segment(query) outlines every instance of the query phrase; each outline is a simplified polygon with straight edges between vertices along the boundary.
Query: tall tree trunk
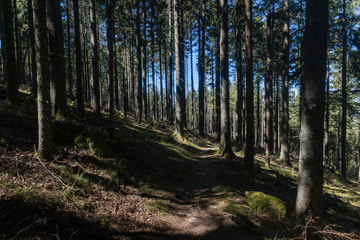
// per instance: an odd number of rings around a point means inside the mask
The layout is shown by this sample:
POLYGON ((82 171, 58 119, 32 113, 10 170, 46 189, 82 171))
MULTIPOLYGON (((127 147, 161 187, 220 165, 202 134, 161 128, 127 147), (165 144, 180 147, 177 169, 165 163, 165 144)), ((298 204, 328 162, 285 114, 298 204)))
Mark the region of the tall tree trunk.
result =
POLYGON ((159 65, 160 75, 160 102, 161 116, 161 120, 164 120, 164 116, 163 99, 163 82, 162 65, 162 49, 161 44, 162 36, 160 30, 159 32, 159 37, 158 41, 159 51, 159 61, 160 67, 159 65))
POLYGON ((173 56, 172 58, 173 52, 173 44, 172 46, 173 40, 172 34, 173 24, 172 26, 173 11, 172 11, 174 3, 172 2, 175 0, 169 0, 169 86, 169 108, 170 124, 172 125, 174 121, 173 106, 173 56))
POLYGON ((192 21, 190 21, 189 37, 190 41, 190 58, 191 78, 191 97, 192 115, 192 127, 194 130, 196 125, 195 108, 195 98, 194 85, 194 81, 193 64, 193 53, 192 49, 193 45, 192 38, 192 21))
POLYGON ((69 88, 68 90, 70 99, 72 99, 74 98, 73 93, 73 75, 72 70, 73 72, 72 63, 72 56, 71 47, 71 43, 70 38, 71 40, 70 29, 70 17, 69 4, 69 0, 66 0, 66 4, 67 28, 67 44, 68 50, 67 48, 68 54, 68 82, 69 88))
POLYGON ((220 15, 221 13, 219 32, 220 30, 220 53, 221 75, 221 127, 220 148, 224 156, 228 155, 229 157, 233 157, 233 154, 231 146, 230 131, 230 119, 229 96, 229 67, 228 44, 228 11, 227 0, 220 0, 219 7, 220 15))
POLYGON ((253 179, 254 171, 254 107, 253 78, 253 62, 252 29, 252 0, 245 0, 245 37, 246 59, 246 127, 246 146, 245 151, 244 166, 245 174, 249 176, 253 179))
POLYGON ((96 2, 95 0, 91 0, 90 3, 90 15, 91 33, 90 37, 91 49, 92 62, 93 80, 93 93, 94 97, 93 110, 96 114, 101 114, 100 107, 100 100, 99 67, 99 53, 98 44, 97 33, 96 6, 96 2))
POLYGON ((303 84, 304 90, 304 95, 301 103, 302 107, 301 118, 300 146, 299 165, 299 174, 295 214, 297 224, 303 224, 306 215, 311 211, 314 217, 322 217, 323 168, 322 166, 323 158, 322 151, 318 150, 323 148, 324 124, 325 90, 327 43, 328 24, 329 14, 329 0, 306 0, 306 17, 304 43, 304 80, 303 84))
POLYGON ((284 0, 284 14, 283 37, 283 68, 282 91, 282 110, 281 133, 281 150, 280 157, 285 164, 290 165, 289 150, 289 88, 289 45, 290 47, 289 38, 289 0, 284 0))
POLYGON ((136 20, 136 33, 137 53, 137 89, 136 93, 137 101, 137 112, 136 110, 137 119, 138 123, 141 123, 142 113, 142 79, 142 63, 141 58, 142 54, 141 52, 142 44, 140 24, 140 0, 135 1, 137 5, 136 20))
POLYGON ((123 108, 125 118, 127 116, 128 108, 128 97, 127 74, 127 56, 126 37, 124 33, 124 59, 123 76, 123 83, 122 81, 123 86, 122 88, 123 92, 122 97, 123 95, 123 108))
POLYGON ((13 26, 14 16, 12 9, 13 9, 11 1, 1 1, 0 3, 3 31, 5 43, 4 42, 5 50, 5 60, 6 64, 5 73, 5 79, 7 83, 7 99, 8 103, 12 105, 16 105, 19 101, 18 96, 18 74, 16 65, 16 61, 14 39, 14 30, 13 26))
POLYGON ((76 92, 77 104, 77 108, 79 113, 82 114, 84 113, 84 101, 83 94, 82 75, 82 71, 83 65, 82 67, 81 46, 80 26, 79 13, 79 6, 78 4, 79 0, 73 0, 74 21, 75 29, 75 38, 76 58, 76 76, 77 74, 76 81, 77 90, 76 92))
POLYGON ((272 71, 272 67, 273 55, 272 53, 273 49, 272 39, 273 25, 271 5, 272 5, 272 0, 268 0, 267 11, 267 63, 266 67, 265 86, 265 121, 266 125, 265 142, 266 159, 265 163, 266 167, 270 167, 270 156, 273 151, 273 113, 272 94, 273 90, 272 71))
POLYGON ((343 26, 342 27, 342 36, 343 40, 342 45, 342 110, 341 133, 341 174, 343 178, 346 178, 346 169, 347 165, 346 160, 346 134, 347 128, 346 130, 347 118, 347 81, 346 77, 347 71, 347 34, 346 11, 346 0, 343 0, 343 17, 342 22, 343 26))
POLYGON ((330 108, 329 110, 330 102, 330 61, 331 60, 327 59, 327 63, 326 82, 326 97, 325 116, 325 122, 324 141, 324 164, 328 166, 330 165, 329 162, 329 126, 330 108))
MULTIPOLYGON (((156 118, 156 101, 155 82, 155 47, 154 30, 154 26, 153 18, 156 16, 153 14, 151 19, 151 23, 150 27, 151 27, 150 33, 151 37, 151 61, 152 77, 152 81, 153 97, 152 108, 153 108, 152 115, 154 121, 156 118)), ((151 10, 154 11, 154 9, 151 10)))
POLYGON ((205 93, 204 95, 205 87, 205 55, 204 57, 205 51, 205 22, 204 24, 205 18, 204 19, 205 12, 204 14, 205 9, 204 4, 205 6, 205 0, 203 0, 202 5, 202 12, 200 17, 199 15, 198 32, 199 36, 199 44, 198 42, 199 48, 199 130, 200 136, 204 136, 205 126, 205 93))
POLYGON ((49 39, 50 61, 50 86, 51 108, 53 114, 59 113, 66 116, 67 110, 66 85, 65 78, 66 80, 64 45, 62 18, 61 11, 60 0, 46 0, 46 3, 48 11, 48 21, 49 39))
POLYGON ((236 39, 235 43, 236 49, 235 56, 236 54, 236 90, 237 88, 236 94, 237 92, 236 99, 236 113, 237 117, 236 142, 239 148, 243 141, 242 123, 243 119, 242 113, 243 109, 243 88, 242 90, 243 82, 242 55, 242 24, 240 19, 241 13, 241 5, 239 0, 237 0, 236 3, 236 11, 238 18, 236 21, 235 37, 236 39))
POLYGON ((18 19, 17 14, 18 16, 17 5, 17 0, 12 1, 14 2, 13 7, 14 5, 14 16, 15 34, 16 52, 17 72, 18 73, 17 76, 18 77, 17 82, 18 86, 16 87, 19 87, 19 84, 25 80, 25 71, 23 59, 23 54, 22 45, 21 34, 19 31, 20 28, 18 19))
POLYGON ((148 113, 147 110, 147 26, 146 28, 147 23, 147 19, 146 10, 147 12, 146 5, 146 0, 143 0, 143 16, 142 14, 143 20, 143 43, 142 41, 143 47, 143 65, 142 69, 143 85, 142 94, 143 106, 144 118, 146 122, 147 120, 148 113))
POLYGON ((216 51, 215 62, 216 74, 215 78, 216 104, 216 131, 217 139, 220 140, 221 131, 220 128, 221 113, 220 88, 220 71, 221 67, 220 62, 220 38, 219 33, 220 35, 219 28, 220 11, 219 2, 221 0, 216 0, 217 6, 217 15, 216 36, 216 51))
MULTIPOLYGON (((114 41, 113 39, 114 47, 114 86, 115 100, 114 98, 115 105, 115 109, 119 110, 120 109, 119 94, 119 86, 118 69, 118 61, 117 56, 116 39, 116 32, 115 25, 114 26, 114 35, 113 33, 114 41)), ((114 23, 115 23, 115 19, 114 18, 114 23)))
POLYGON ((38 156, 44 159, 51 160, 53 159, 52 152, 51 110, 50 99, 50 74, 49 63, 48 40, 47 35, 46 12, 46 2, 43 0, 33 0, 33 9, 35 32, 36 57, 37 67, 37 96, 38 118, 38 156))
POLYGON ((29 31, 30 42, 31 54, 31 94, 35 96, 36 96, 37 80, 37 75, 36 77, 37 72, 36 65, 36 61, 35 42, 34 28, 33 17, 33 13, 32 0, 27 0, 28 13, 29 31))
POLYGON ((106 0, 106 10, 107 20, 106 24, 107 28, 107 37, 108 59, 108 69, 109 91, 109 101, 110 119, 113 120, 114 116, 114 53, 113 49, 114 31, 114 4, 113 0, 106 0))
POLYGON ((184 90, 183 86, 184 78, 183 79, 184 73, 184 66, 182 63, 182 55, 184 55, 183 51, 182 42, 182 27, 180 17, 180 5, 178 0, 173 0, 174 8, 174 20, 175 40, 176 72, 176 134, 181 137, 185 136, 184 135, 184 116, 185 112, 183 112, 182 102, 184 99, 184 90))
POLYGON ((262 118, 260 116, 260 82, 260 78, 257 78, 257 104, 256 113, 257 117, 256 134, 256 146, 261 146, 261 140, 262 136, 261 131, 262 127, 262 118))

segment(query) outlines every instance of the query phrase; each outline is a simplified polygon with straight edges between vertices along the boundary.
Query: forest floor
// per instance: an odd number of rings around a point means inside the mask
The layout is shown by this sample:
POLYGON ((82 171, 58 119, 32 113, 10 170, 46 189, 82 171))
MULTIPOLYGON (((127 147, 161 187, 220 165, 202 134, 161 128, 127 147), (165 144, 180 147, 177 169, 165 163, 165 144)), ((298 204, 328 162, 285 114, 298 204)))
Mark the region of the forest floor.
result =
MULTIPOLYGON (((118 115, 112 123, 109 119, 107 113, 103 112, 104 117, 96 117, 89 108, 82 117, 77 114, 72 103, 67 117, 53 116, 54 161, 41 160, 36 155, 37 135, 36 104, 33 98, 25 92, 21 93, 22 104, 16 107, 10 106, 5 102, 5 88, 0 88, 0 239, 170 239, 280 239, 288 239, 299 235, 299 230, 294 230, 294 215, 297 175, 296 157, 292 158, 293 167, 284 166, 274 158, 270 169, 265 169, 263 156, 260 151, 256 156, 254 181, 249 180, 242 173, 243 151, 236 152, 237 159, 226 159, 217 154, 217 143, 212 136, 201 138, 194 131, 186 130, 186 139, 179 140, 173 133, 173 128, 166 124, 154 122, 138 124, 129 118, 118 115), (250 191, 258 191, 277 197, 286 203, 286 213, 284 217, 270 215, 250 207, 246 194, 250 191)), ((324 181, 324 224, 340 224, 345 232, 360 232, 360 188, 356 182, 349 180, 344 181, 335 173, 325 170, 324 181)))

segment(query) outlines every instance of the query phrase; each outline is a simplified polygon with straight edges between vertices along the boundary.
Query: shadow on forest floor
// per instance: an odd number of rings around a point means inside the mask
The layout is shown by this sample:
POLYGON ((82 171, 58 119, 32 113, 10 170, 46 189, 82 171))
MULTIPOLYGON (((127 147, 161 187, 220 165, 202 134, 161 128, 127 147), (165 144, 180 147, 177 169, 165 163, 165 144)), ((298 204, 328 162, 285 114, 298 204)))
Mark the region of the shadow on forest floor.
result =
MULTIPOLYGON (((37 140, 36 103, 29 95, 22 93, 22 105, 15 107, 9 106, 3 97, 4 88, 0 87, 0 150, 2 156, 0 162, 0 238, 7 239, 58 239, 113 239, 225 239, 261 239, 265 237, 284 236, 290 237, 294 236, 293 210, 295 205, 297 174, 296 161, 292 161, 295 167, 284 166, 274 159, 270 170, 265 169, 262 155, 256 155, 255 182, 244 177, 242 163, 243 152, 237 152, 237 159, 225 159, 217 154, 215 140, 210 136, 201 139, 195 131, 186 130, 187 139, 179 140, 174 136, 172 127, 164 123, 155 122, 136 124, 130 117, 126 119, 117 114, 114 122, 110 121, 107 114, 103 113, 105 117, 96 117, 88 108, 84 116, 79 116, 71 106, 67 117, 53 116, 53 127, 55 146, 54 162, 42 161, 35 157, 34 150, 37 140), (282 199, 286 204, 286 216, 284 220, 276 219, 252 210, 249 206, 245 196, 246 191, 260 191, 282 199), (238 213, 245 214, 257 227, 261 236, 242 229, 232 222, 228 216, 238 213)), ((346 227, 346 231, 359 230, 360 202, 360 191, 359 186, 350 182, 344 184, 335 174, 325 171, 324 196, 325 223, 337 223, 346 227)))

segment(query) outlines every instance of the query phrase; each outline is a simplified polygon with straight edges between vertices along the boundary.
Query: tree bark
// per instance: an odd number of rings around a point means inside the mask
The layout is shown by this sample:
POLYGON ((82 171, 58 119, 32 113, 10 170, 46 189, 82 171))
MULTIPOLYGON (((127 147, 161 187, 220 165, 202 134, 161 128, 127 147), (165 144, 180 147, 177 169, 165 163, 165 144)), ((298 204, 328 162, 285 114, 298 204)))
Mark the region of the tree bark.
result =
POLYGON ((70 37, 71 39, 70 30, 70 21, 69 0, 66 0, 66 4, 67 20, 67 34, 68 60, 68 77, 69 91, 68 89, 70 99, 73 99, 73 75, 72 70, 73 72, 72 63, 72 57, 71 48, 71 44, 70 37))
POLYGON ((61 11, 60 0, 46 0, 46 3, 48 11, 47 19, 48 21, 49 39, 50 61, 50 86, 51 108, 53 114, 59 113, 62 115, 66 115, 67 111, 66 84, 65 80, 66 78, 64 46, 63 30, 62 21, 61 11))
POLYGON ((219 27, 219 23, 220 13, 219 0, 216 0, 217 6, 217 14, 216 35, 216 44, 215 69, 216 67, 215 74, 215 87, 216 95, 215 93, 216 103, 216 131, 217 139, 220 140, 220 132, 221 134, 220 125, 221 113, 220 108, 221 110, 220 91, 220 71, 221 67, 220 62, 220 46, 219 27))
POLYGON ((77 92, 76 90, 77 105, 77 109, 80 114, 84 114, 84 99, 83 95, 82 74, 82 67, 83 69, 82 59, 81 54, 82 56, 81 49, 80 23, 79 16, 79 8, 78 4, 79 0, 73 0, 74 21, 75 29, 75 33, 76 63, 76 76, 77 74, 76 80, 77 92))
POLYGON ((146 28, 147 23, 147 19, 146 10, 147 12, 146 5, 146 0, 143 0, 143 16, 142 14, 143 20, 143 43, 142 41, 143 47, 143 64, 142 69, 143 85, 142 94, 143 108, 144 118, 146 122, 147 120, 148 113, 147 110, 147 26, 146 28))
POLYGON ((140 24, 140 0, 137 0, 136 3, 137 7, 136 16, 136 33, 137 53, 137 89, 136 93, 137 101, 137 112, 136 110, 137 119, 138 123, 141 123, 142 115, 142 107, 143 109, 142 102, 143 104, 142 97, 142 69, 142 60, 141 62, 142 51, 141 53, 142 44, 140 24))
POLYGON ((183 86, 184 78, 183 79, 184 73, 184 66, 182 63, 183 48, 182 46, 182 27, 179 14, 180 14, 180 5, 178 0, 173 0, 174 6, 174 16, 175 44, 176 66, 176 133, 181 139, 184 135, 184 116, 185 112, 183 112, 182 102, 184 99, 184 90, 183 86))
POLYGON ((346 178, 346 169, 347 165, 346 160, 346 135, 347 127, 346 129, 347 119, 347 81, 346 77, 347 71, 347 34, 346 11, 346 0, 343 0, 343 4, 342 35, 343 40, 342 45, 342 110, 341 133, 341 174, 344 179, 346 178))
POLYGON ((280 157, 285 164, 290 165, 289 150, 289 89, 288 91, 289 85, 289 45, 290 47, 289 38, 289 0, 284 0, 284 14, 283 37, 283 68, 282 91, 282 110, 281 133, 281 150, 280 157))
POLYGON ((246 143, 244 163, 244 170, 246 175, 253 179, 254 171, 254 108, 253 77, 253 57, 252 34, 252 0, 245 0, 245 37, 246 59, 246 127, 246 143))
POLYGON ((101 115, 100 102, 100 94, 99 73, 99 53, 98 44, 97 33, 96 6, 96 2, 95 0, 91 0, 90 3, 90 17, 91 33, 90 37, 91 49, 92 62, 93 82, 93 96, 94 94, 93 111, 97 114, 101 115))
POLYGON ((198 41, 199 49, 199 130, 200 136, 204 136, 205 134, 205 97, 204 93, 205 89, 205 58, 204 53, 205 55, 205 30, 204 15, 205 7, 204 9, 205 0, 203 0, 202 7, 202 12, 200 17, 199 15, 199 21, 198 25, 199 33, 198 31, 199 37, 199 43, 198 41))
POLYGON ((28 7, 28 11, 29 31, 30 42, 31 54, 31 94, 34 96, 36 96, 37 88, 37 77, 36 60, 35 43, 34 28, 33 17, 33 13, 32 0, 27 0, 28 7))
POLYGON ((265 163, 266 167, 270 167, 270 156, 273 151, 273 106, 272 102, 273 84, 272 74, 273 66, 272 67, 273 56, 272 52, 273 52, 272 36, 273 28, 272 12, 271 7, 272 0, 268 0, 267 11, 267 63, 266 67, 265 86, 265 122, 266 126, 265 141, 265 145, 266 159, 265 163))
POLYGON ((113 0, 106 0, 106 10, 107 20, 106 24, 107 28, 106 27, 107 33, 107 37, 108 59, 108 70, 109 92, 109 103, 110 119, 113 120, 114 116, 114 53, 113 49, 114 29, 114 14, 113 10, 114 8, 114 4, 113 0))
POLYGON ((320 222, 322 215, 323 169, 322 165, 323 159, 322 151, 318 150, 323 148, 324 124, 325 89, 327 36, 328 30, 329 8, 329 0, 306 0, 306 17, 304 43, 304 74, 303 83, 304 95, 301 102, 301 120, 300 143, 299 168, 299 174, 295 214, 297 224, 303 224, 306 215, 311 211, 314 217, 320 217, 320 222))
POLYGON ((169 113, 170 118, 169 118, 171 126, 172 125, 174 120, 173 111, 173 56, 172 58, 173 52, 173 47, 172 42, 173 44, 172 29, 173 28, 172 21, 172 15, 173 17, 172 11, 174 3, 172 2, 175 0, 169 0, 169 25, 169 86, 169 103, 168 107, 169 113))
POLYGON ((241 5, 239 0, 237 0, 236 3, 236 12, 238 17, 236 20, 235 39, 236 37, 235 45, 236 50, 235 54, 236 58, 236 90, 237 88, 236 94, 237 92, 236 99, 236 117, 237 121, 236 126, 236 142, 238 146, 239 147, 240 147, 243 141, 243 131, 242 126, 243 118, 242 114, 243 108, 243 80, 242 57, 242 23, 240 19, 241 13, 241 5))
POLYGON ((37 63, 37 96, 38 118, 38 156, 44 159, 51 160, 53 159, 52 152, 52 144, 51 121, 50 89, 50 74, 49 63, 48 40, 47 34, 46 13, 46 4, 45 0, 33 0, 33 9, 35 32, 36 61, 37 63))
POLYGON ((219 10, 221 14, 219 32, 220 30, 220 53, 221 75, 221 127, 220 148, 224 157, 227 155, 230 157, 234 156, 231 146, 230 131, 230 119, 229 96, 229 67, 228 44, 228 9, 227 0, 220 0, 219 5, 219 10))

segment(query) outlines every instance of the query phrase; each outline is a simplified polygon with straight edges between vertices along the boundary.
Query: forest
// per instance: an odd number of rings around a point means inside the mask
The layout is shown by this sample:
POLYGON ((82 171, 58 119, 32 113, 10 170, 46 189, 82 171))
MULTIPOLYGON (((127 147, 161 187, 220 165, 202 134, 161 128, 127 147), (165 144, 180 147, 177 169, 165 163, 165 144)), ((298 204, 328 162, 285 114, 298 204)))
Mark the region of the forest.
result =
POLYGON ((164 239, 245 239, 352 240, 360 238, 360 0, 190 0, 0 0, 0 240, 28 239, 164 239))

